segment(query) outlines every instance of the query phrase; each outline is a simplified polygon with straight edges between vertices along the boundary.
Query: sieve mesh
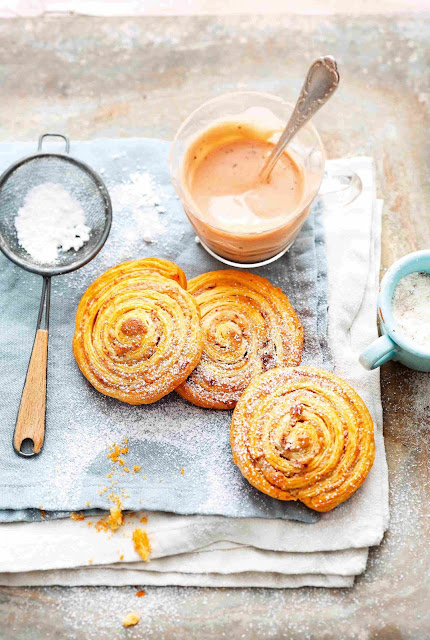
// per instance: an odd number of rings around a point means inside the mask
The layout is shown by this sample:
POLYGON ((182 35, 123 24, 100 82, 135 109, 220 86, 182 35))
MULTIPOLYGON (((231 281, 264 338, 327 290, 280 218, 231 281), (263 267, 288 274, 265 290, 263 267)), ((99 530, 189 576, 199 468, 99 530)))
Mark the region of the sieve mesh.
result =
POLYGON ((10 168, 0 179, 0 247, 7 256, 23 268, 45 275, 53 275, 73 270, 88 262, 104 244, 110 229, 112 212, 109 195, 102 181, 90 167, 66 155, 48 153, 35 155, 25 159, 10 168), (15 225, 15 218, 26 196, 31 189, 46 182, 51 182, 61 185, 82 207, 85 213, 85 223, 90 229, 90 239, 77 251, 72 250, 65 252, 60 251, 56 261, 48 264, 38 262, 19 245, 15 225))

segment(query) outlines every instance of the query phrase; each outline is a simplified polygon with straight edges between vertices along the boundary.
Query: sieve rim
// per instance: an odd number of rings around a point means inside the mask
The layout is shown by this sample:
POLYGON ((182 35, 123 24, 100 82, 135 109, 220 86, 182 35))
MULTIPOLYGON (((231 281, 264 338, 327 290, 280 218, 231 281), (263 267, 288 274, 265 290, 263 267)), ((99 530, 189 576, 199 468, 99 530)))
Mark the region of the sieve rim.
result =
POLYGON ((99 252, 103 247, 109 235, 112 223, 112 205, 110 196, 107 188, 104 182, 100 176, 94 169, 84 162, 75 158, 67 153, 57 152, 46 152, 40 151, 31 155, 23 157, 10 165, 0 176, 0 194, 4 185, 12 173, 20 167, 28 162, 44 157, 58 158, 63 161, 66 161, 76 166, 90 176, 99 190, 105 206, 106 223, 99 240, 90 253, 84 257, 69 264, 65 265, 54 265, 51 267, 33 265, 29 265, 26 260, 16 255, 15 252, 9 249, 2 233, 0 229, 0 250, 9 260, 25 270, 39 275, 52 276, 64 274, 78 269, 90 262, 99 252))

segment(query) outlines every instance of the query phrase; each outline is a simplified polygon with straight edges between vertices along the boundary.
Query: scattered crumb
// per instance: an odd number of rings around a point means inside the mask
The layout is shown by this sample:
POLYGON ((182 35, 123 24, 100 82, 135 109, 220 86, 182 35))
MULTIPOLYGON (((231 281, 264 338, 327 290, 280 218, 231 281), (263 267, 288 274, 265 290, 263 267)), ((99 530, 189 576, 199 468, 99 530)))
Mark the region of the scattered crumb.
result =
POLYGON ((123 520, 123 515, 121 509, 117 506, 110 508, 110 513, 108 521, 108 524, 111 530, 114 531, 118 530, 123 523, 124 519, 123 520))
POLYGON ((146 532, 145 532, 140 528, 138 528, 133 531, 132 538, 136 552, 139 554, 143 561, 148 562, 151 550, 151 546, 146 532))
POLYGON ((108 523, 106 519, 101 519, 96 523, 95 527, 98 532, 104 530, 102 531, 107 531, 108 529, 108 523))
POLYGON ((138 615, 135 611, 131 611, 133 612, 128 613, 123 620, 123 623, 122 623, 124 627, 134 626, 135 625, 139 622, 140 618, 139 613, 138 615))
POLYGON ((70 518, 75 521, 81 521, 85 519, 85 517, 83 513, 82 512, 78 513, 77 512, 73 512, 70 514, 70 518))
POLYGON ((42 509, 40 510, 40 514, 43 519, 46 518, 46 511, 42 509))
POLYGON ((134 473, 138 473, 141 469, 141 465, 134 465, 133 468, 132 472, 134 473))
POLYGON ((129 468, 126 466, 124 466, 124 472, 128 473, 129 472, 129 468))
POLYGON ((184 468, 180 468, 180 471, 183 476, 185 473, 185 469, 184 468))
MULTIPOLYGON (((125 463, 121 460, 119 456, 124 454, 124 455, 128 453, 128 447, 121 447, 121 446, 114 443, 111 448, 110 452, 107 456, 107 458, 111 458, 112 462, 114 463, 118 462, 123 464, 125 463)), ((125 439, 124 441, 126 445, 129 439, 125 439)))
POLYGON ((89 507, 90 507, 90 502, 86 502, 86 506, 89 507))
POLYGON ((121 562, 124 558, 124 556, 122 553, 119 557, 119 559, 121 562))
POLYGON ((108 496, 108 499, 116 505, 119 509, 122 509, 122 502, 119 496, 117 496, 112 490, 111 492, 108 496))
POLYGON ((138 597, 142 597, 146 595, 146 594, 145 590, 140 590, 136 592, 136 596, 138 597))
POLYGON ((93 564, 93 558, 90 558, 88 562, 90 563, 88 564, 93 564))
POLYGON ((140 522, 143 523, 147 523, 147 517, 144 516, 140 518, 140 522))

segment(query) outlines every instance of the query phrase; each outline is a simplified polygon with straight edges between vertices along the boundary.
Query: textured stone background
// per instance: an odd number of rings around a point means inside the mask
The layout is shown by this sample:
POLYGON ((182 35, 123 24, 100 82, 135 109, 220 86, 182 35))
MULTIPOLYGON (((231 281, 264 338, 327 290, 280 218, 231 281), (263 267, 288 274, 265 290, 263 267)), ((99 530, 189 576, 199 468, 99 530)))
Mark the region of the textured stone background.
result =
MULTIPOLYGON (((429 114, 430 95, 429 74, 430 14, 404 14, 387 16, 303 15, 95 18, 70 16, 0 21, 0 138, 4 140, 36 140, 41 131, 64 131, 73 139, 106 136, 156 136, 170 139, 183 118, 202 101, 218 93, 243 87, 270 91, 294 100, 311 59, 330 52, 339 59, 343 83, 335 98, 315 118, 330 157, 371 153, 377 161, 379 195, 385 199, 383 227, 383 267, 412 250, 430 247, 429 114)), ((386 443, 390 473, 392 521, 383 545, 372 550, 367 571, 351 590, 300 589, 295 591, 211 589, 150 588, 146 597, 138 601, 133 588, 92 588, 0 589, 0 637, 5 640, 142 638, 197 639, 277 638, 319 640, 422 640, 430 638, 429 598, 429 498, 430 378, 393 364, 383 367, 382 377, 386 443), (125 632, 120 625, 124 614, 134 607, 144 613, 138 626, 125 632)))

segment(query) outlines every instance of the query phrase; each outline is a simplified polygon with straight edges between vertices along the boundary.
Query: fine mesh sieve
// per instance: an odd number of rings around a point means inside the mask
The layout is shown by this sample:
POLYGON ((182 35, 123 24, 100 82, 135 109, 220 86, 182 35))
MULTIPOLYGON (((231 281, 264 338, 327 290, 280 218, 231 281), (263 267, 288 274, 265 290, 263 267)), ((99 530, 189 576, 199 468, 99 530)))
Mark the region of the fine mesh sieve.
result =
POLYGON ((112 209, 109 194, 101 178, 86 164, 68 155, 70 147, 69 139, 60 134, 44 134, 39 139, 37 153, 21 160, 9 167, 0 178, 0 250, 12 261, 24 269, 42 275, 44 280, 35 340, 25 383, 16 425, 13 444, 15 449, 20 455, 29 456, 39 453, 43 445, 46 401, 46 371, 48 340, 50 293, 50 277, 76 270, 91 260, 102 248, 109 234, 112 220, 112 209), (90 229, 89 240, 78 250, 60 251, 56 260, 51 263, 38 262, 19 244, 15 224, 16 216, 30 190, 47 182, 61 185, 81 206, 85 213, 85 223, 90 229), (42 151, 43 140, 47 137, 63 138, 65 145, 65 153, 52 153, 42 151), (41 329, 44 309, 45 313, 45 327, 41 329))

